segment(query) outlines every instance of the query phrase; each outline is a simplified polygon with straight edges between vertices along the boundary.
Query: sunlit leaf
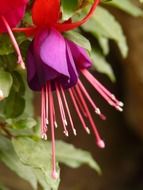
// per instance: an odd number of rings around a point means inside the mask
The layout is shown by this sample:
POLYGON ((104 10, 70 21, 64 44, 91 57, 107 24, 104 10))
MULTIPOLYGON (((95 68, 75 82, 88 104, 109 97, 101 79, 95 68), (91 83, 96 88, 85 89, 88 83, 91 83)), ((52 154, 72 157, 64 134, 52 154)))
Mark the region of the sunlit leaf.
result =
MULTIPOLYGON (((27 138, 18 138, 20 139, 13 140, 14 145, 17 153, 18 153, 19 157, 22 158, 23 162, 30 165, 35 166, 42 169, 44 171, 47 167, 47 171, 49 168, 49 175, 50 177, 51 167, 51 143, 47 141, 35 141, 31 139, 27 138)), ((100 173, 101 172, 99 167, 90 154, 86 151, 84 151, 80 149, 76 149, 74 146, 61 141, 57 141, 56 144, 56 157, 57 161, 65 164, 71 167, 77 168, 83 164, 87 164, 88 165, 95 170, 100 173)))
POLYGON ((23 165, 20 161, 16 153, 13 148, 12 144, 9 140, 2 136, 0 136, 0 160, 8 167, 17 174, 17 175, 26 180, 31 184, 34 189, 37 189, 37 181, 32 169, 28 166, 23 165))

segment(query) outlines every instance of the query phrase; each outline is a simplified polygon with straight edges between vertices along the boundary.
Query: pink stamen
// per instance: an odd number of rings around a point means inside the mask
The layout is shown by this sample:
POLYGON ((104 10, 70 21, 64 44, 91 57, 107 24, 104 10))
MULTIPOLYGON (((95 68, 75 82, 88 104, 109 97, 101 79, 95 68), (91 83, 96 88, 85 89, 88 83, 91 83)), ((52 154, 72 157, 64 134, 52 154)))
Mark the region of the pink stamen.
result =
POLYGON ((112 94, 102 85, 93 77, 87 69, 82 69, 81 72, 90 83, 101 95, 110 105, 114 107, 120 111, 122 111, 122 108, 119 106, 121 106, 121 102, 117 100, 113 94, 112 94))
POLYGON ((45 96, 44 87, 42 88, 41 97, 41 135, 42 139, 47 140, 47 135, 46 132, 47 134, 47 129, 45 121, 45 96))
POLYGON ((54 125, 56 129, 58 126, 56 119, 55 108, 53 103, 53 113, 54 125))
POLYGON ((99 115, 102 120, 105 120, 106 118, 106 116, 105 115, 101 113, 100 109, 97 107, 88 93, 84 86, 80 80, 79 79, 76 87, 76 88, 80 88, 82 92, 89 102, 91 106, 92 106, 95 111, 95 113, 99 115))
POLYGON ((84 109, 85 109, 90 123, 94 132, 96 138, 97 144, 100 148, 104 148, 105 146, 104 142, 101 138, 99 134, 96 126, 93 120, 87 105, 80 90, 81 89, 76 86, 76 88, 75 88, 80 100, 81 100, 83 107, 84 105, 84 109))
POLYGON ((56 155, 55 151, 56 153, 55 148, 55 135, 54 126, 53 111, 53 100, 51 88, 51 84, 49 82, 49 91, 48 89, 49 95, 49 106, 50 122, 51 128, 52 144, 52 177, 55 179, 59 178, 58 177, 58 173, 56 171, 56 155))
POLYGON ((73 120, 72 119, 68 105, 64 91, 62 86, 60 84, 60 88, 64 102, 67 112, 69 119, 73 132, 74 135, 76 136, 77 135, 76 130, 74 127, 73 120))
POLYGON ((49 99, 48 94, 48 90, 49 86, 48 88, 48 82, 46 86, 45 89, 46 87, 45 91, 46 95, 45 94, 46 100, 45 99, 46 103, 46 125, 50 124, 49 123, 49 100, 48 102, 49 99))
POLYGON ((1 16, 1 18, 7 30, 10 37, 12 43, 17 53, 18 57, 18 63, 21 65, 22 69, 25 69, 25 65, 23 60, 22 57, 18 44, 16 41, 16 40, 10 27, 6 19, 4 18, 6 17, 1 16))
POLYGON ((90 134, 89 128, 87 127, 83 118, 81 114, 75 99, 71 89, 68 90, 71 98, 76 111, 81 122, 83 127, 88 134, 90 134))
POLYGON ((56 121, 56 117, 54 104, 54 100, 52 101, 53 105, 53 113, 54 125, 56 129, 58 126, 56 121))
POLYGON ((65 115, 64 109, 62 101, 60 94, 59 89, 57 84, 55 84, 57 97, 59 106, 60 114, 62 122, 62 124, 64 129, 64 133, 66 136, 70 136, 69 135, 67 128, 66 129, 67 121, 65 115))
POLYGON ((79 105, 79 108, 85 117, 87 118, 86 110, 84 108, 84 106, 83 106, 81 101, 78 97, 73 87, 72 90, 74 96, 76 100, 78 105, 79 105))

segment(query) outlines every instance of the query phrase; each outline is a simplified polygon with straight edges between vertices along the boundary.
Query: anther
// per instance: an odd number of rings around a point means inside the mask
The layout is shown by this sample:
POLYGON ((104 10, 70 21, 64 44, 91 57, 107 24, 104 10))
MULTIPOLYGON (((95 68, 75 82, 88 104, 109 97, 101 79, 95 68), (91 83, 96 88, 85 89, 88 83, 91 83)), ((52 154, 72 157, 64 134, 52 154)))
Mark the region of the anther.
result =
POLYGON ((66 126, 68 126, 67 120, 65 119, 63 120, 66 126))
POLYGON ((58 125, 56 121, 54 123, 55 128, 58 128, 58 125))
POLYGON ((103 149, 104 147, 105 149, 105 144, 103 140, 99 139, 97 142, 98 147, 103 149))
POLYGON ((44 132, 41 137, 43 140, 47 140, 47 136, 44 132))
POLYGON ((46 117, 46 125, 49 125, 49 121, 46 117))
POLYGON ((120 101, 118 103, 119 106, 123 107, 124 105, 124 103, 120 101))
POLYGON ((64 135, 68 137, 69 135, 68 131, 65 130, 63 133, 66 134, 64 135))
POLYGON ((90 130, 87 126, 86 128, 86 132, 89 134, 90 134, 90 130))
POLYGON ((121 106, 116 106, 116 109, 121 112, 123 111, 123 108, 119 107, 121 106))
POLYGON ((57 178, 58 180, 58 176, 59 177, 57 172, 56 171, 52 171, 52 178, 56 180, 57 178))
POLYGON ((76 137, 77 133, 75 127, 74 129, 73 127, 73 133, 76 137))
POLYGON ((95 113, 99 115, 101 114, 101 112, 99 108, 96 108, 95 113))
POLYGON ((111 98, 114 100, 116 100, 116 98, 114 94, 111 94, 111 98))

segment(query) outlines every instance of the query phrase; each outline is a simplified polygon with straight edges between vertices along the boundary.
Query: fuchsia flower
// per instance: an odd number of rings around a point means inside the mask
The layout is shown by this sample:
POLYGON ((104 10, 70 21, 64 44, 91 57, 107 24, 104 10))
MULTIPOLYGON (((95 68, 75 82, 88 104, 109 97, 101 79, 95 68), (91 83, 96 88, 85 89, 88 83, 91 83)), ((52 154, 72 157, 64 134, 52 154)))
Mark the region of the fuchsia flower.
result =
POLYGON ((28 0, 0 0, 0 32, 8 32, 11 39, 12 43, 15 48, 16 51, 18 55, 18 64, 19 62, 24 69, 24 64, 22 58, 18 45, 13 34, 11 30, 11 28, 15 27, 21 20, 23 18, 25 11, 25 10, 28 0))
POLYGON ((63 131, 66 136, 69 136, 68 125, 68 120, 74 135, 76 135, 76 130, 72 116, 69 107, 67 98, 65 94, 65 90, 68 92, 76 112, 84 130, 88 133, 90 133, 90 129, 86 125, 87 121, 89 122, 92 130, 95 135, 97 144, 100 148, 104 148, 104 143, 99 134, 90 112, 88 106, 89 103, 94 110, 103 120, 105 117, 101 112, 90 96, 79 77, 81 74, 107 102, 121 112, 122 110, 123 103, 117 100, 114 95, 109 92, 99 81, 92 76, 88 70, 92 64, 90 59, 85 49, 71 41, 64 38, 61 32, 73 29, 79 26, 88 20, 99 2, 99 0, 95 0, 87 16, 80 21, 75 23, 58 23, 60 12, 60 0, 36 0, 32 10, 32 15, 34 27, 30 28, 16 29, 20 31, 24 31, 27 35, 34 35, 34 38, 30 45, 28 52, 26 65, 28 74, 28 81, 30 88, 37 91, 41 91, 41 135, 43 139, 47 140, 47 134, 49 123, 51 128, 52 144, 52 176, 57 179, 55 156, 55 127, 57 127, 56 112, 54 105, 54 101, 52 92, 55 91, 59 107, 59 111, 63 127, 63 131))

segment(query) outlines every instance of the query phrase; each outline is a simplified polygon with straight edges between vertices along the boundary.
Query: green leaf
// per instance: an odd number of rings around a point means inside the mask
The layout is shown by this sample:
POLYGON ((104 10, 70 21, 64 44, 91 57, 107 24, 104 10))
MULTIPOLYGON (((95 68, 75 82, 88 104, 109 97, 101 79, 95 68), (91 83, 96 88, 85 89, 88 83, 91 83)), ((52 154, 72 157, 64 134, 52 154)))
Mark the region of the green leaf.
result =
POLYGON ((84 151, 80 149, 75 148, 73 145, 60 141, 57 141, 56 144, 56 148, 57 160, 62 163, 67 165, 68 166, 75 168, 76 168, 84 164, 86 164, 91 167, 91 168, 95 170, 100 174, 101 172, 99 165, 96 162, 92 157, 90 153, 86 151, 84 151))
POLYGON ((101 47, 104 55, 108 55, 110 49, 109 46, 109 40, 107 38, 100 36, 98 38, 97 36, 97 41, 98 39, 99 44, 101 47))
POLYGON ((77 12, 85 7, 90 4, 94 2, 94 0, 73 0, 69 1, 65 0, 61 0, 62 12, 62 20, 67 20, 77 13, 77 12))
POLYGON ((118 8, 124 11, 133 16, 137 16, 135 17, 139 16, 143 16, 143 12, 142 9, 141 9, 135 5, 129 0, 113 0, 110 2, 108 2, 108 4, 118 8))
MULTIPOLYGON (((9 36, 6 34, 2 34, 4 35, 0 35, 0 44, 2 44, 0 47, 0 55, 7 55, 14 52, 15 51, 9 36)), ((16 39, 19 45, 26 40, 26 36, 23 34, 16 34, 16 39)))
MULTIPOLYGON (((59 185, 60 179, 54 180, 51 175, 52 168, 51 161, 51 144, 47 142, 41 141, 35 141, 29 138, 19 138, 17 139, 13 139, 13 144, 18 155, 21 161, 25 164, 30 166, 36 170, 37 170, 38 179, 40 179, 41 185, 49 187, 53 189, 53 190, 57 190, 59 185), (43 181, 44 179, 44 183, 43 181)), ((57 171, 59 175, 59 168, 57 163, 57 171)), ((48 188, 46 189, 48 190, 48 188)))
POLYGON ((20 95, 21 96, 23 96, 25 93, 25 85, 23 81, 23 79, 21 75, 18 71, 14 71, 13 73, 12 71, 13 81, 13 87, 14 91, 20 95))
POLYGON ((68 20, 73 14, 77 8, 78 6, 78 0, 66 1, 68 0, 61 0, 62 9, 63 15, 63 20, 68 20))
POLYGON ((0 99, 3 98, 9 97, 8 96, 10 92, 13 81, 11 74, 2 70, 0 70, 0 99))
POLYGON ((50 180, 46 177, 45 176, 44 172, 41 171, 43 170, 36 168, 34 168, 34 172, 37 178, 39 183, 43 188, 45 190, 51 190, 52 187, 50 185, 48 180, 50 180))
POLYGON ((124 36, 121 25, 119 24, 112 14, 111 14, 105 9, 98 6, 95 12, 90 20, 81 27, 87 32, 88 32, 92 33, 95 37, 100 37, 100 36, 105 38, 114 40, 117 44, 121 52, 123 57, 126 57, 128 52, 128 48, 125 36, 124 36))
POLYGON ((4 110, 4 114, 5 114, 7 118, 13 118, 17 117, 23 113, 25 107, 25 103, 24 98, 19 95, 18 93, 13 90, 14 91, 11 91, 9 96, 5 101, 4 110))
POLYGON ((91 51, 91 46, 89 40, 79 33, 74 31, 69 31, 71 32, 66 32, 64 35, 64 36, 78 45, 89 51, 91 51))
POLYGON ((31 184, 34 189, 37 189, 37 181, 35 176, 31 167, 23 165, 20 161, 16 153, 13 148, 11 141, 2 136, 0 136, 0 160, 8 167, 17 174, 17 175, 26 180, 31 184))
POLYGON ((19 129, 26 129, 26 128, 30 129, 34 127, 36 124, 37 126, 37 123, 34 119, 29 117, 30 118, 21 119, 13 122, 13 127, 19 129))
MULTIPOLYGON (((24 163, 30 165, 40 168, 44 171, 47 168, 48 175, 50 176, 51 168, 51 143, 47 141, 35 141, 31 139, 27 138, 17 138, 19 139, 13 140, 13 142, 14 146, 17 153, 24 163)), ((61 141, 56 141, 56 157, 57 161, 65 164, 71 167, 76 168, 82 165, 82 164, 86 164, 97 171, 99 173, 101 173, 100 167, 99 167, 90 154, 86 151, 80 150, 81 149, 76 149, 74 146, 61 141)))
POLYGON ((19 116, 24 112, 25 106, 25 101, 24 97, 25 91, 25 85, 22 78, 21 74, 17 71, 13 71, 15 72, 12 72, 13 80, 13 85, 11 89, 10 93, 7 99, 5 99, 4 106, 3 111, 4 109, 4 113, 7 118, 15 118, 19 116))
POLYGON ((104 56, 99 52, 93 49, 92 53, 91 51, 91 55, 93 62, 93 67, 95 67, 98 72, 106 74, 111 80, 112 81, 114 82, 115 80, 115 76, 113 70, 111 66, 106 60, 104 56))
POLYGON ((34 117, 34 113, 33 98, 34 94, 33 92, 29 87, 27 83, 26 75, 27 74, 23 73, 21 75, 23 78, 24 83, 26 91, 25 89, 25 93, 24 95, 25 103, 25 107, 24 111, 22 115, 22 117, 34 117))

